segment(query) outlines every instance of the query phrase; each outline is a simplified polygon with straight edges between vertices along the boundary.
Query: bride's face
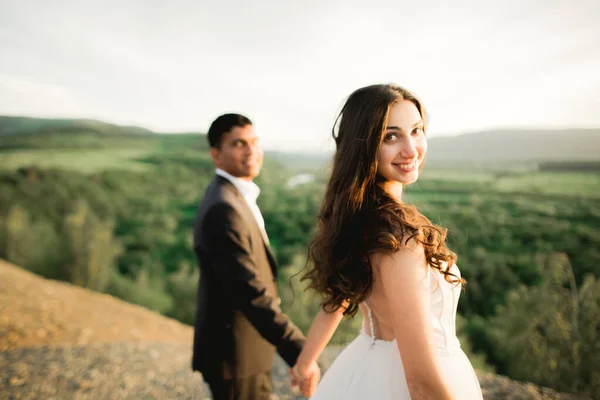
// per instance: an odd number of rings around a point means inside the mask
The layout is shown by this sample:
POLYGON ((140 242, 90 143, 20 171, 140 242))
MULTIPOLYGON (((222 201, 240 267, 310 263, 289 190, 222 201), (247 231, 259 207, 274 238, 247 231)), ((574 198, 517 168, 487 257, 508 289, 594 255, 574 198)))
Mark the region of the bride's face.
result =
POLYGON ((413 102, 402 99, 391 107, 388 117, 387 124, 384 128, 383 139, 378 155, 378 174, 388 181, 401 183, 403 185, 414 183, 418 180, 420 166, 424 159, 427 148, 427 142, 424 130, 424 122, 417 108, 413 102))

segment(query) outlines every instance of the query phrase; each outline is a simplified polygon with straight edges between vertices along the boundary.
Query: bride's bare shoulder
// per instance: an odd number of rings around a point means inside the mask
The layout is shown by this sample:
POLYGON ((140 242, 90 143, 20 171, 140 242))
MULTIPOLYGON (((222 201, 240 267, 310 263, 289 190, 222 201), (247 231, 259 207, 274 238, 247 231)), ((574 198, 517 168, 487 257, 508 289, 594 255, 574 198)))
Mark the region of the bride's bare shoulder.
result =
POLYGON ((375 268, 381 268, 405 265, 426 265, 424 246, 413 238, 408 238, 408 240, 403 240, 399 249, 392 253, 376 252, 371 255, 370 258, 371 265, 375 268))

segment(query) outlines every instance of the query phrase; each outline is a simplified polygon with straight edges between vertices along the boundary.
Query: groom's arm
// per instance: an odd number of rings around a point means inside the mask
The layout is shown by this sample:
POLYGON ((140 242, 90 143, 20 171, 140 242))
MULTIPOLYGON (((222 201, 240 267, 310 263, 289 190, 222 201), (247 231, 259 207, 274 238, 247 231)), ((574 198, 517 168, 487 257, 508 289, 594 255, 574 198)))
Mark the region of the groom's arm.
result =
POLYGON ((275 346, 282 357, 290 366, 294 365, 304 343, 305 339, 301 332, 281 310, 278 305, 279 300, 268 294, 265 285, 258 277, 256 260, 252 253, 249 240, 250 231, 236 210, 230 205, 226 203, 218 203, 209 209, 205 216, 202 228, 202 234, 209 254, 210 262, 227 295, 232 301, 233 305, 240 310, 264 338, 275 346))

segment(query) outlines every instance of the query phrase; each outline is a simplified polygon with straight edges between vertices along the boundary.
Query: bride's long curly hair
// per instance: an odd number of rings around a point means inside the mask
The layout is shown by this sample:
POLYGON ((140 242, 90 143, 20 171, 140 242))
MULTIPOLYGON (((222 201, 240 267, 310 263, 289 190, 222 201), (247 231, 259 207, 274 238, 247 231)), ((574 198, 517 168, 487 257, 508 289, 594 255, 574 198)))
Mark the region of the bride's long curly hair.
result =
POLYGON ((446 247, 446 229, 432 223, 414 207, 397 201, 383 189, 384 181, 378 174, 378 153, 382 143, 390 109, 396 102, 407 100, 415 104, 425 124, 426 120, 425 110, 416 96, 399 86, 389 84, 368 86, 357 90, 349 96, 334 125, 332 132, 336 145, 333 167, 323 203, 318 218, 317 230, 309 248, 309 269, 302 279, 309 281, 309 286, 324 296, 323 309, 333 311, 344 305, 346 315, 355 315, 359 304, 369 298, 373 284, 373 267, 370 260, 375 253, 392 254, 413 239, 424 247, 425 256, 430 267, 442 273, 448 281, 458 284, 465 284, 464 280, 451 273, 448 269, 455 263, 457 256, 446 247))

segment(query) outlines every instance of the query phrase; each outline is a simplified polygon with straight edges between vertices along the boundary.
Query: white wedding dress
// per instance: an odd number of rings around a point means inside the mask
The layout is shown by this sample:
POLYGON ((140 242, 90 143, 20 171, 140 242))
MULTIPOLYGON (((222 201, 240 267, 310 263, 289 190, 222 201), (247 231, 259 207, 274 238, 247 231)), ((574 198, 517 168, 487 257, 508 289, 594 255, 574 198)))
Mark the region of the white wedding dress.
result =
MULTIPOLYGON (((378 340, 370 336, 364 326, 359 336, 344 349, 324 375, 311 400, 368 400, 372 399, 391 400, 409 400, 410 396, 399 351, 395 341, 378 340)), ((481 389, 476 375, 456 336, 455 329, 456 312, 461 289, 459 285, 455 285, 445 280, 442 274, 434 270, 430 270, 428 277, 431 296, 432 322, 435 343, 441 366, 457 400, 472 400, 482 399, 481 389)), ((372 313, 366 301, 367 315, 363 315, 364 325, 370 322, 370 330, 377 338, 377 327, 373 322, 372 313)), ((455 275, 460 276, 459 268, 455 265, 450 269, 455 275)))

